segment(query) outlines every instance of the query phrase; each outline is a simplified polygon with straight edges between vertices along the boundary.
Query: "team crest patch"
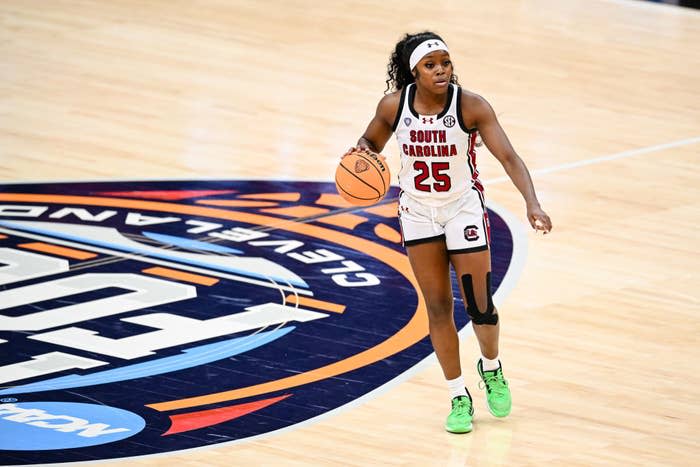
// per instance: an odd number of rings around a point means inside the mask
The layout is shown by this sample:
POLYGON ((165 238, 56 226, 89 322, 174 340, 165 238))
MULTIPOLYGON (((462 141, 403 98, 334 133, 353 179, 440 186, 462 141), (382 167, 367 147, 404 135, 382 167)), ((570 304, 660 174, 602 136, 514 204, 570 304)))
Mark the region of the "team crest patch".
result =
POLYGON ((407 117, 405 118, 404 119, 404 123, 406 126, 410 126, 411 122, 412 124, 412 119, 408 117, 407 117))
POLYGON ((479 239, 478 226, 474 225, 470 225, 464 228, 464 236, 467 241, 475 241, 479 239))
MULTIPOLYGON (((0 465, 15 465, 81 462, 164 453, 227 442, 244 442, 248 438, 299 425, 342 407, 398 380, 432 353, 424 304, 404 252, 396 216, 398 188, 393 187, 381 205, 349 211, 336 193, 333 182, 235 181, 92 182, 0 185, 0 433, 0 465)), ((510 267, 514 249, 511 231, 499 213, 490 211, 493 255, 492 284, 497 291, 510 267)), ((460 330, 469 323, 458 290, 454 289, 457 325, 460 330)))

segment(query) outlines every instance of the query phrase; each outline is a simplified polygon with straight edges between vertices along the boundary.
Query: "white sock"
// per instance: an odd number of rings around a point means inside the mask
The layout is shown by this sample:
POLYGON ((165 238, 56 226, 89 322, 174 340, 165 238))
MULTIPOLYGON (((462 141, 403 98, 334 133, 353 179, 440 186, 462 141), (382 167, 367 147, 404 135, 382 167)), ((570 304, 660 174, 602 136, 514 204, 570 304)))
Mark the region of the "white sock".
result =
POLYGON ((467 394, 465 386, 464 379, 462 375, 456 378, 451 380, 447 380, 447 383, 451 398, 462 396, 467 396, 467 394))
POLYGON ((485 371, 492 371, 496 370, 501 367, 500 366, 500 362, 497 355, 495 359, 489 359, 483 356, 481 357, 482 365, 482 369, 485 371))

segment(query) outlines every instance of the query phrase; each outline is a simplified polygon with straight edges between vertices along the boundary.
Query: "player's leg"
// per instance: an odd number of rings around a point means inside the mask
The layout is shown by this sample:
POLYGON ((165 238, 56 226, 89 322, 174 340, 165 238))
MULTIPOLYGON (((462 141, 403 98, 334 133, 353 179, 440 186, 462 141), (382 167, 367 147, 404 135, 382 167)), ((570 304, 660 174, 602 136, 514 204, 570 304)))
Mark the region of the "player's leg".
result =
POLYGON ((444 240, 440 240, 406 247, 409 260, 425 301, 429 319, 429 331, 432 344, 446 379, 451 380, 461 375, 461 370, 459 358, 459 343, 453 315, 453 299, 449 273, 449 262, 444 240))
POLYGON ((479 344, 482 356, 486 359, 493 360, 498 358, 499 350, 499 336, 500 326, 499 317, 492 300, 490 275, 491 273, 490 252, 487 248, 486 250, 467 253, 450 254, 450 259, 455 270, 462 297, 471 320, 473 328, 479 344))
POLYGON ((471 398, 466 389, 461 371, 459 352, 459 342, 453 314, 453 299, 450 279, 449 260, 443 238, 439 240, 407 246, 408 257, 425 301, 429 319, 429 332, 433 347, 446 379, 452 400, 452 409, 445 423, 446 430, 455 433, 465 433, 472 430, 472 419, 473 411, 471 398))
POLYGON ((472 321, 473 328, 479 344, 482 356, 477 363, 477 368, 487 393, 487 400, 490 412, 496 417, 505 417, 510 413, 512 402, 508 384, 504 377, 499 358, 499 342, 500 320, 492 299, 491 284, 490 277, 491 273, 490 254, 489 249, 470 253, 451 254, 450 257, 458 279, 461 293, 469 315, 472 321))
POLYGON ((434 211, 403 195, 400 199, 400 221, 404 242, 410 262, 425 301, 429 320, 429 330, 431 341, 447 382, 452 401, 452 410, 446 421, 445 427, 449 432, 463 433, 471 431, 472 409, 471 399, 468 395, 461 372, 458 335, 454 321, 452 288, 450 280, 449 260, 446 249, 444 231, 434 218, 434 211))
POLYGON ((461 294, 479 344, 482 356, 477 365, 479 373, 486 387, 490 412, 499 417, 506 416, 511 410, 511 397, 507 382, 503 377, 499 357, 499 342, 500 322, 498 313, 493 303, 491 285, 491 257, 490 259, 488 220, 480 194, 474 191, 464 197, 461 204, 445 225, 446 242, 451 262, 455 270, 461 294))

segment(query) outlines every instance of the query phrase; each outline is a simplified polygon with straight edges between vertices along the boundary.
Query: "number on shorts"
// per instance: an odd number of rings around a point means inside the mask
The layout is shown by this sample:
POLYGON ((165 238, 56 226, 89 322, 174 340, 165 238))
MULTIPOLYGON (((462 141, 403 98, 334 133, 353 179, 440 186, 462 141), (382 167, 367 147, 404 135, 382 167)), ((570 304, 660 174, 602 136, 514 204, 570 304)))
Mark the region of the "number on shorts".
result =
POLYGON ((451 187, 451 180, 448 174, 443 172, 449 169, 449 162, 432 162, 429 167, 427 163, 423 161, 415 161, 413 165, 414 170, 419 171, 414 180, 416 189, 420 191, 429 192, 433 191, 442 192, 449 191, 451 187), (435 181, 432 185, 432 190, 430 184, 424 182, 431 175, 435 181))

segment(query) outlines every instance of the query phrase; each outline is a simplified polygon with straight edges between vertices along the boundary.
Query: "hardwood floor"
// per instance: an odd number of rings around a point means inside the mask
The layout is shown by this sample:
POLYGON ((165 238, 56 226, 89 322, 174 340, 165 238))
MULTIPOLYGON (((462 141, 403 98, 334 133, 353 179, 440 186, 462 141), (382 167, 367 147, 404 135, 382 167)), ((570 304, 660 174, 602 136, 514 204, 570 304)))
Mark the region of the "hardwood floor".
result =
MULTIPOLYGON (((514 412, 504 421, 489 415, 474 366, 479 350, 472 333, 464 332, 461 351, 465 376, 475 400, 475 430, 467 436, 450 435, 441 428, 450 403, 444 379, 434 358, 399 384, 312 423, 243 442, 127 460, 128 465, 582 465, 694 465, 700 457, 700 349, 697 342, 700 331, 700 171, 700 14, 692 10, 633 1, 509 0, 494 2, 248 1, 173 1, 5 0, 0 7, 0 182, 227 178, 330 181, 339 156, 360 137, 382 95, 389 52, 404 32, 433 29, 448 43, 461 85, 489 99, 513 144, 530 168, 542 204, 555 223, 551 235, 522 234, 528 248, 522 271, 509 294, 501 298, 503 364, 514 395, 514 412)), ((524 203, 495 159, 481 147, 478 162, 489 199, 524 222, 524 203)), ((400 165, 393 140, 385 150, 394 178, 400 165)))

